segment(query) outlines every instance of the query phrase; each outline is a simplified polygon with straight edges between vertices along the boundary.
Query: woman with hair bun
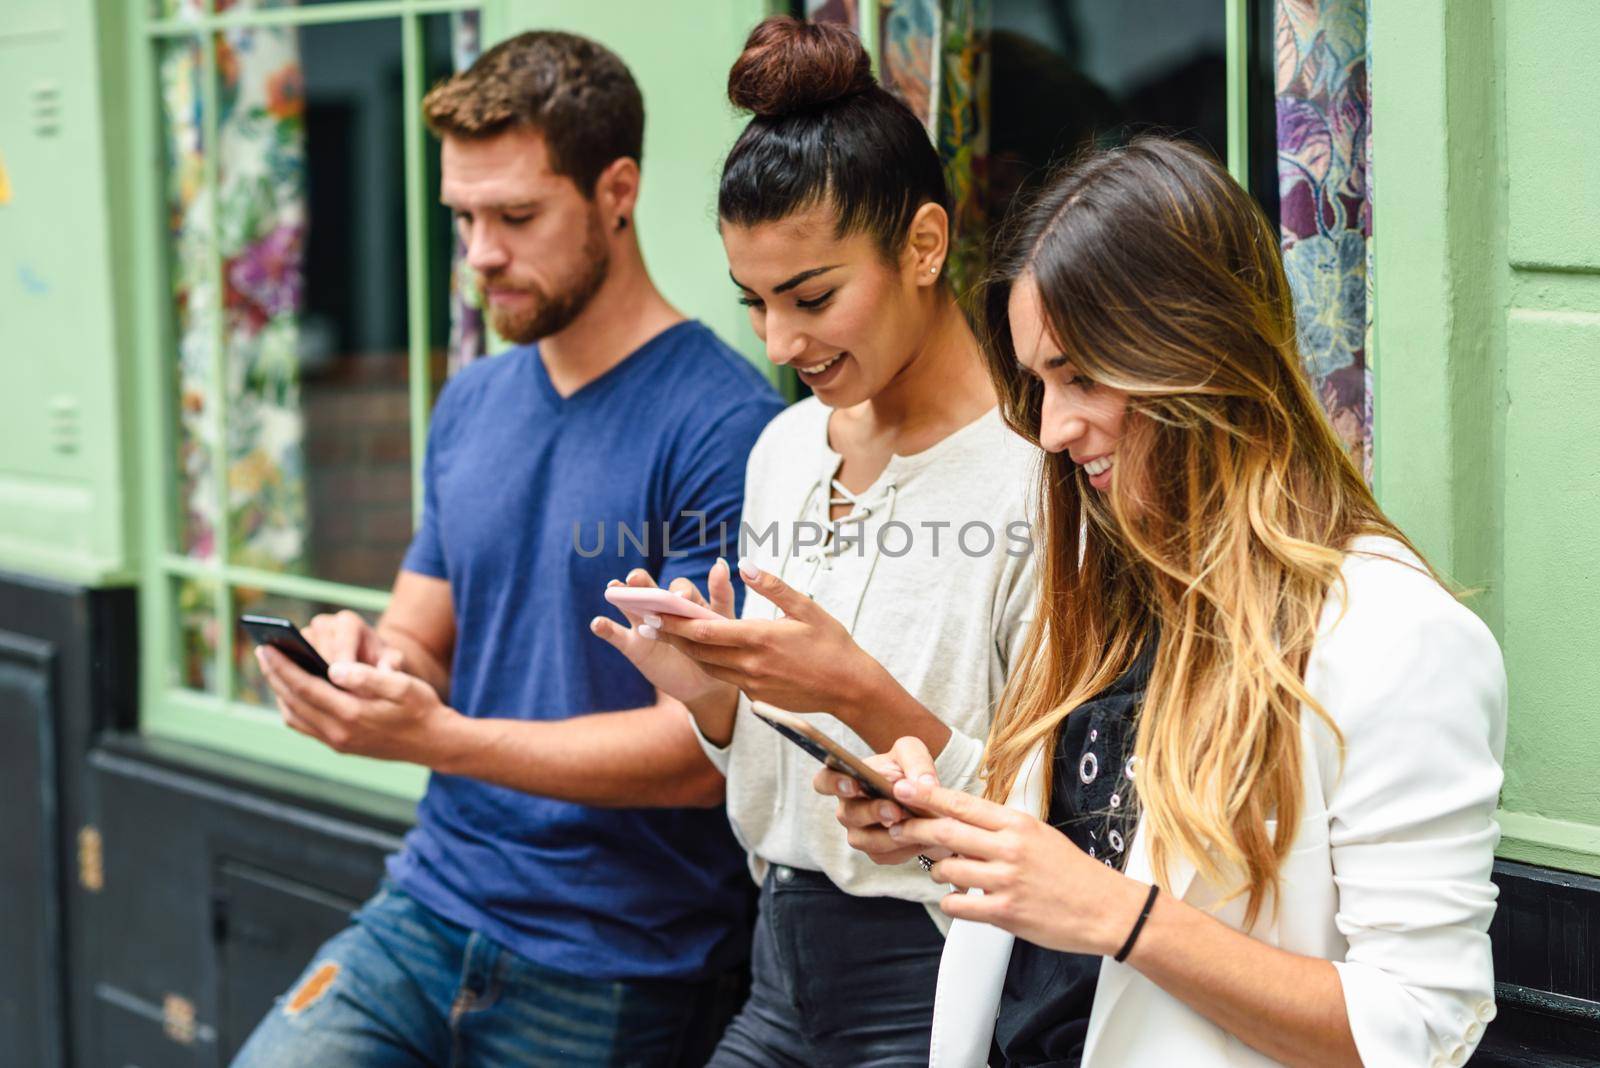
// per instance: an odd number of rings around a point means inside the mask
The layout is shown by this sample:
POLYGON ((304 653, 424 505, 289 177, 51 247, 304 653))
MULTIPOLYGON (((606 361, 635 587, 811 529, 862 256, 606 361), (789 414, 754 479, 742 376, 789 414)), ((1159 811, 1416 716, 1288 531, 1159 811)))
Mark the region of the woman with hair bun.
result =
MULTIPOLYGON (((950 200, 937 154, 916 116, 875 82, 866 53, 848 30, 777 17, 757 25, 729 77, 729 97, 754 115, 728 155, 720 187, 719 217, 733 282, 773 363, 793 368, 814 394, 771 422, 748 460, 740 570, 748 591, 741 619, 704 622, 651 615, 595 627, 662 690, 688 705, 709 757, 726 772, 728 813, 761 885, 751 996, 710 1063, 717 1066, 925 1065, 944 918, 914 850, 879 866, 848 847, 827 801, 809 789, 816 762, 751 713, 752 698, 807 715, 818 728, 864 756, 912 735, 932 754, 942 784, 972 789, 993 709, 1032 616, 1035 598, 1027 499, 1033 451, 1005 428, 978 344, 943 275, 950 244, 950 200)), ((725 562, 707 578, 713 607, 731 617, 734 591, 725 562)), ((686 579, 673 588, 699 599, 686 579)))

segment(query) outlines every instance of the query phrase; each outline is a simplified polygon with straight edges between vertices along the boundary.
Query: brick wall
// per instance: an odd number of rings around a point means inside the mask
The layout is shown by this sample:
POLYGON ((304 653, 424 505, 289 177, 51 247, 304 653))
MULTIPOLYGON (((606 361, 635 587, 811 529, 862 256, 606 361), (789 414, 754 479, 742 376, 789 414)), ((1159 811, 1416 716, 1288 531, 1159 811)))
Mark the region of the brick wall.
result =
POLYGON ((305 378, 302 400, 305 415, 310 573, 322 579, 382 589, 390 588, 412 533, 411 461, 407 359, 402 353, 367 353, 341 359, 333 369, 305 378))

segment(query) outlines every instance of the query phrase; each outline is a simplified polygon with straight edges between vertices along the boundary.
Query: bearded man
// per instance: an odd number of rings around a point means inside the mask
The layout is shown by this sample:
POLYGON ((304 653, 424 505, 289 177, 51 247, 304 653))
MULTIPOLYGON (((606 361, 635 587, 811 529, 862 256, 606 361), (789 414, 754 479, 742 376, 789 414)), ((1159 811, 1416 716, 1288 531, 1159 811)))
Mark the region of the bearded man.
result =
POLYGON ((259 1025, 234 1064, 302 1066, 702 1064, 739 1000, 750 922, 749 878, 721 807, 724 781, 698 746, 684 707, 654 691, 599 634, 606 582, 639 566, 662 580, 705 580, 726 534, 737 537, 746 454, 780 402, 748 362, 669 304, 652 283, 635 236, 644 115, 640 92, 623 62, 592 40, 542 31, 507 40, 426 96, 427 125, 442 141, 442 188, 497 333, 520 347, 465 367, 440 394, 429 430, 421 522, 377 627, 348 612, 314 619, 306 634, 332 666, 329 682, 308 675, 268 648, 258 652, 287 724, 343 752, 422 764, 433 770, 416 822, 378 892, 312 960, 300 980, 259 1025))

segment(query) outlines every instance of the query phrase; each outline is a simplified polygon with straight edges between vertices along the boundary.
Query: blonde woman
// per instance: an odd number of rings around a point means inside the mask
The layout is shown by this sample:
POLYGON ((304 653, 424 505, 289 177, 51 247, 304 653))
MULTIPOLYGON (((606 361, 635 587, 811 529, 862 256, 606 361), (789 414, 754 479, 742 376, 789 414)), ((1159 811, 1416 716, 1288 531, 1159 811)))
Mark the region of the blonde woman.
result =
MULTIPOLYGON (((983 1065, 993 1046, 1005 1065, 1461 1065, 1494 1014, 1489 924, 1497 895, 1491 878, 1507 699, 1501 655, 1488 629, 1450 594, 1378 505, 1330 429, 1297 357, 1291 299, 1271 225, 1213 159, 1180 143, 1151 139, 1089 158, 1059 177, 1014 226, 986 297, 992 369, 1009 425, 1044 449, 1042 607, 1002 704, 982 765, 988 800, 930 784, 935 766, 912 738, 877 760, 898 775, 897 798, 930 818, 840 795, 850 842, 883 863, 937 850, 932 879, 971 890, 942 901, 956 921, 943 955, 932 1044, 934 1065, 983 1065)), ((839 777, 823 773, 816 788, 839 793, 839 777)))

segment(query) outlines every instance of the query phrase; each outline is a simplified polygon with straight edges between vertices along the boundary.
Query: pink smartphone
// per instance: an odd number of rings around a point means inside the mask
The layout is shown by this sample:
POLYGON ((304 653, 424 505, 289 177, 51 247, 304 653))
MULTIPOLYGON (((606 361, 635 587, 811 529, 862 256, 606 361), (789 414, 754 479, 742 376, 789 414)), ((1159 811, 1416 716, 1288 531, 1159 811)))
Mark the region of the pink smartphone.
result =
POLYGON ((670 615, 695 619, 720 620, 725 618, 708 608, 664 589, 648 587, 612 586, 605 589, 605 599, 614 606, 639 615, 647 614, 670 615))

